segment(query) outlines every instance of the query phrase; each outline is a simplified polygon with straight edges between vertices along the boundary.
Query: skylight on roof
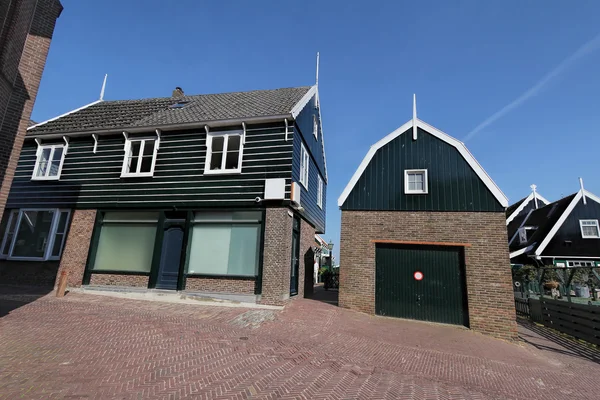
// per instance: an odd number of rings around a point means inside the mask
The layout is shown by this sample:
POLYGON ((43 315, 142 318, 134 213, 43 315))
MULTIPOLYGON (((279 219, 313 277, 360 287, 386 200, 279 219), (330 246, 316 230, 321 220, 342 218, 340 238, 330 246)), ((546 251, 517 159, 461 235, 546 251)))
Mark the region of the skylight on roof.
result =
POLYGON ((171 106, 170 108, 176 109, 185 107, 185 106, 189 104, 189 101, 180 101, 172 105, 171 106))

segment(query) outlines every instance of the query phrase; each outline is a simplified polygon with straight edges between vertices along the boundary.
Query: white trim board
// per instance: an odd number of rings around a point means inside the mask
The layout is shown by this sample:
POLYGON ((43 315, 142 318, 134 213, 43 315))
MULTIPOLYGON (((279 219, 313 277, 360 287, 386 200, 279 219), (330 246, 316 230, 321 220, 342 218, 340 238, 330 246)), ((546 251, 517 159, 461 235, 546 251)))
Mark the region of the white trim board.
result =
MULTIPOLYGON (((417 119, 416 126, 431 134, 441 140, 455 147, 498 201, 504 207, 508 207, 508 199, 476 160, 463 143, 421 120, 417 119)), ((361 176, 364 172, 375 154, 378 150, 393 140, 409 130, 413 125, 413 118, 379 141, 372 145, 356 171, 338 199, 338 206, 341 207, 344 203, 361 176)))
POLYGON ((532 245, 523 248, 513 252, 509 254, 510 259, 511 259, 527 252, 534 248, 534 247, 536 244, 537 243, 533 243, 532 245))
POLYGON ((560 228, 578 203, 583 197, 584 194, 587 199, 593 200, 600 204, 600 197, 599 197, 584 189, 581 189, 572 200, 561 216, 540 244, 536 250, 535 253, 536 256, 540 256, 543 251, 560 228))
POLYGON ((298 115, 304 108, 312 98, 317 92, 317 86, 313 85, 307 92, 296 104, 292 109, 290 112, 294 120, 295 120, 298 115))
POLYGON ((508 225, 512 220, 518 216, 521 211, 525 208, 527 204, 533 200, 534 200, 534 194, 537 199, 542 201, 544 203, 544 207, 545 206, 551 203, 550 202, 540 195, 536 193, 536 195, 533 191, 529 196, 527 196, 515 211, 508 217, 506 221, 506 225, 508 225))

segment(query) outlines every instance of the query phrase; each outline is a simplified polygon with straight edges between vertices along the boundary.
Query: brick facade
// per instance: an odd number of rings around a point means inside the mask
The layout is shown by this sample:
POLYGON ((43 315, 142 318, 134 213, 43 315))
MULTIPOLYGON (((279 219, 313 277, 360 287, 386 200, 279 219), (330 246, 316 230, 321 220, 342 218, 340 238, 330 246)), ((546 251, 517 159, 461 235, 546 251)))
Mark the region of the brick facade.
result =
POLYGON ((291 263, 292 225, 293 217, 289 215, 287 208, 270 208, 266 209, 265 224, 263 266, 263 272, 261 304, 282 305, 289 299, 291 263))
POLYGON ((90 285, 118 286, 123 287, 132 287, 147 288, 148 286, 149 277, 141 275, 133 275, 99 274, 91 274, 90 285))
POLYGON ((62 271, 67 271, 68 275, 68 287, 77 287, 81 286, 86 264, 96 216, 96 210, 74 210, 69 230, 60 263, 59 272, 56 277, 57 283, 62 271))
POLYGON ((212 293, 222 293, 241 294, 254 295, 256 282, 254 279, 229 279, 217 277, 214 278, 210 277, 187 277, 186 280, 185 291, 198 291, 212 293))
POLYGON ((0 220, 3 213, 7 198, 30 119, 50 45, 56 21, 62 10, 62 6, 58 0, 2 0, 0 7, 0 220))
POLYGON ((478 212, 430 212, 342 211, 342 221, 340 251, 340 285, 339 302, 340 306, 372 314, 375 312, 375 244, 370 240, 379 239, 413 241, 468 243, 472 246, 465 248, 468 307, 471 329, 503 339, 514 340, 517 336, 516 321, 504 213, 478 212))

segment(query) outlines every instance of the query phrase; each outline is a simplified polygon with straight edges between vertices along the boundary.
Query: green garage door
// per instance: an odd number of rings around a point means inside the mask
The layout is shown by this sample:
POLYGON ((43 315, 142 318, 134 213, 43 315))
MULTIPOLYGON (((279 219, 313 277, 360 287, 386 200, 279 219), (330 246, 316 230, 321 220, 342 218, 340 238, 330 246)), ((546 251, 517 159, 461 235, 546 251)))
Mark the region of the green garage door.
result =
POLYGON ((377 244, 376 251, 376 314, 386 316, 405 318, 468 326, 468 320, 464 271, 463 252, 462 248, 439 246, 411 246, 384 244, 377 244))

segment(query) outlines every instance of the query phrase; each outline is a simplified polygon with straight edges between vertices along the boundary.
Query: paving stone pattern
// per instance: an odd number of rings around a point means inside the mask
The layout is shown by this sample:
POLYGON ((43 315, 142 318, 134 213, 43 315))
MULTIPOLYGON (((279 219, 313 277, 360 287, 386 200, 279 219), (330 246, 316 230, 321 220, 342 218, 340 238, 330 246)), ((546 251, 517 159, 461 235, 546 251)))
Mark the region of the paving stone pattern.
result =
POLYGON ((74 293, 60 299, 48 295, 28 304, 24 303, 0 319, 0 399, 245 399, 524 399, 590 399, 597 393, 600 371, 598 364, 557 350, 545 351, 543 337, 535 336, 536 346, 501 341, 461 328, 372 316, 305 299, 294 300, 282 311, 244 309, 137 301, 74 293))

